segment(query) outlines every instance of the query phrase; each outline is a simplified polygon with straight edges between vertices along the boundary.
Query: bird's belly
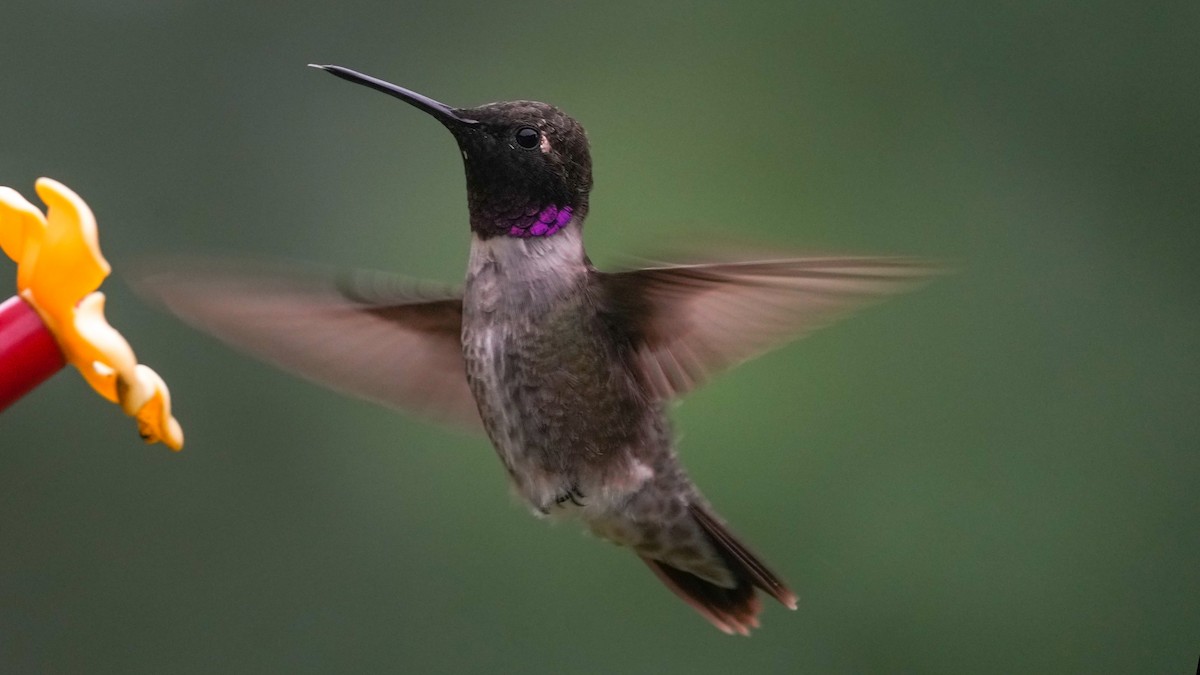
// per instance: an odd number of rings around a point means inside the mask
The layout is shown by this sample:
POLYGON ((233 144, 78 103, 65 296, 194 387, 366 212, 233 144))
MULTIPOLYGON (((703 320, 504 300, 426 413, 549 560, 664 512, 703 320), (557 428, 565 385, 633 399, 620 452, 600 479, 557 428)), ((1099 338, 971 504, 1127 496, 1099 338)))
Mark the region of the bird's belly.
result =
POLYGON ((468 378, 487 432, 509 474, 516 491, 540 513, 565 513, 586 505, 599 509, 644 482, 648 470, 638 456, 645 445, 642 423, 649 411, 603 349, 587 340, 486 326, 464 331, 464 351, 468 378))

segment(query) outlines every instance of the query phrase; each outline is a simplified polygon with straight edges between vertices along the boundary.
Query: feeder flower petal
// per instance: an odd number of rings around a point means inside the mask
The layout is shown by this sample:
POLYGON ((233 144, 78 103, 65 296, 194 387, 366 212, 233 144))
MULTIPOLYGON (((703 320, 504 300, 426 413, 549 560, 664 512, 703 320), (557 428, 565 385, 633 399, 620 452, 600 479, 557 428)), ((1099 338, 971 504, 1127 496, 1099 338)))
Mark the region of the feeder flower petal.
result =
POLYGON ((66 360, 76 367, 91 387, 108 400, 119 404, 128 415, 136 417, 142 437, 148 442, 162 442, 176 451, 183 446, 182 428, 171 415, 170 394, 164 382, 153 370, 137 363, 133 350, 123 336, 108 323, 104 315, 104 295, 96 290, 112 269, 100 252, 94 213, 78 195, 57 181, 40 177, 35 188, 48 209, 45 216, 13 189, 0 186, 0 248, 18 264, 17 286, 20 297, 34 309, 55 338, 66 360))

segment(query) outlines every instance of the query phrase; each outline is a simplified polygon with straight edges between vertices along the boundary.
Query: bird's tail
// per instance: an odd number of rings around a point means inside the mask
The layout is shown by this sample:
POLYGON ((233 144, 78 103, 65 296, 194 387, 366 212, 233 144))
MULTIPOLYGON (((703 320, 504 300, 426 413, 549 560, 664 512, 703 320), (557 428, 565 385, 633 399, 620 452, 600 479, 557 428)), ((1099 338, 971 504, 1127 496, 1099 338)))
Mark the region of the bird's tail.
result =
POLYGON ((797 596, 727 529, 725 525, 703 507, 694 504, 689 507, 690 514, 732 574, 735 582, 734 587, 724 587, 664 562, 641 555, 642 559, 665 585, 724 633, 748 635, 750 629, 759 626, 758 615, 761 610, 761 603, 755 592, 755 587, 762 590, 790 609, 796 609, 797 596))

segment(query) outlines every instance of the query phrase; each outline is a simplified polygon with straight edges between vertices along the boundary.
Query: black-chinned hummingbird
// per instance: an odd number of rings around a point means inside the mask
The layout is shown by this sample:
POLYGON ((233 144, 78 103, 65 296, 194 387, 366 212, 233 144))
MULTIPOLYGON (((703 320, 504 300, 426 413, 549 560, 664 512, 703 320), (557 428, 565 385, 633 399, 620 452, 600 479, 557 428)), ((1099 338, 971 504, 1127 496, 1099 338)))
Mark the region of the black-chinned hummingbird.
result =
POLYGON ((795 257, 672 265, 616 272, 597 271, 585 253, 581 235, 593 182, 588 140, 580 124, 554 106, 534 101, 503 102, 459 109, 338 65, 313 66, 403 100, 439 120, 456 139, 464 160, 472 240, 464 289, 433 295, 367 276, 336 286, 269 272, 241 274, 233 270, 167 271, 141 284, 182 318, 257 356, 339 390, 486 431, 517 493, 538 516, 575 516, 598 536, 631 549, 664 584, 723 632, 749 634, 761 610, 756 588, 795 610, 797 596, 732 533, 684 472, 677 456, 666 407, 714 374, 833 319, 855 305, 909 288, 935 272, 931 265, 907 258, 795 257))

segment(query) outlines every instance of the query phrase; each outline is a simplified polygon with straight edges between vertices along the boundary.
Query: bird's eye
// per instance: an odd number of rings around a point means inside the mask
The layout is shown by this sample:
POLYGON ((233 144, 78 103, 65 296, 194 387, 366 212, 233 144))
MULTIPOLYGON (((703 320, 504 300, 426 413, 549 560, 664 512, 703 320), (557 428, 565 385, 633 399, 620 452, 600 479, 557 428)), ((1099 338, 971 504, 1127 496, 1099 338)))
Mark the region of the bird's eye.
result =
POLYGON ((540 135, 538 131, 531 127, 522 127, 516 131, 515 136, 516 143, 521 147, 527 149, 532 149, 539 146, 540 140, 540 135))

